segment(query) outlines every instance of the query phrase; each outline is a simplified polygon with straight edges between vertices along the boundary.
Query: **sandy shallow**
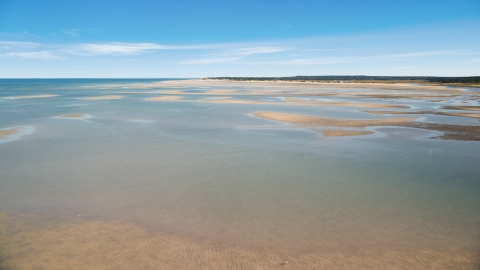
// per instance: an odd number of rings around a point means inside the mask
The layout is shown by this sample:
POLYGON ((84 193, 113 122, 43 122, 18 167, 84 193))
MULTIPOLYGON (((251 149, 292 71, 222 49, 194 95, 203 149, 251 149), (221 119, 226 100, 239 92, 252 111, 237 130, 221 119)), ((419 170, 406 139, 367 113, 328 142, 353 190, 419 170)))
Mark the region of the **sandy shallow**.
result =
POLYGON ((0 132, 0 138, 2 138, 13 135, 19 133, 19 130, 15 128, 11 128, 9 129, 1 129, 0 132))
POLYGON ((275 250, 244 246, 226 246, 200 240, 189 239, 149 232, 131 223, 121 223, 113 221, 83 221, 79 216, 79 221, 74 223, 38 223, 35 217, 25 217, 14 220, 0 212, 0 269, 7 269, 477 269, 480 263, 479 258, 475 252, 462 251, 445 247, 434 249, 418 249, 398 250, 394 248, 369 246, 361 250, 314 250, 307 252, 301 252, 290 250, 275 250))
POLYGON ((380 115, 397 115, 414 114, 419 115, 421 114, 438 115, 452 116, 465 117, 477 119, 480 119, 480 114, 476 113, 471 113, 451 112, 450 112, 428 111, 364 111, 371 114, 380 115))
POLYGON ((123 96, 117 95, 109 95, 107 96, 97 96, 91 97, 79 98, 77 99, 88 100, 108 100, 119 99, 123 98, 123 96))
POLYGON ((446 109, 459 110, 465 110, 476 111, 480 111, 480 106, 445 106, 442 108, 446 109))
POLYGON ((85 114, 65 114, 67 115, 62 115, 58 117, 65 118, 80 118, 85 117, 85 114))
POLYGON ((153 97, 145 99, 148 101, 172 101, 179 100, 183 97, 179 96, 162 96, 160 97, 153 97))
MULTIPOLYGON (((373 126, 394 126, 416 128, 444 132, 444 134, 435 138, 457 140, 480 141, 480 126, 453 125, 449 124, 444 124, 425 122, 416 122, 414 118, 393 118, 385 119, 363 120, 339 119, 321 117, 306 115, 286 113, 276 112, 256 112, 254 116, 270 120, 288 123, 295 124, 301 127, 305 127, 320 130, 320 132, 324 133, 323 127, 332 127, 357 128, 358 135, 365 135, 360 132, 362 128, 373 126)), ((332 133, 328 133, 333 137, 332 133)))
POLYGON ((295 98, 284 98, 287 102, 301 105, 305 105, 328 106, 338 106, 355 107, 378 108, 410 108, 409 106, 392 104, 373 103, 359 102, 324 102, 316 100, 311 100, 295 98))

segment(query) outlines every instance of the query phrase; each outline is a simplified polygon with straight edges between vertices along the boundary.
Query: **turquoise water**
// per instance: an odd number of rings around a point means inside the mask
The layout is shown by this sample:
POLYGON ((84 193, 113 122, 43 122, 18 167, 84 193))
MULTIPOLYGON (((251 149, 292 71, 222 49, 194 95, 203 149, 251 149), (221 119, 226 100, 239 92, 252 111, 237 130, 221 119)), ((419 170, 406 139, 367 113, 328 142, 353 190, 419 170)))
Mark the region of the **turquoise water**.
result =
MULTIPOLYGON (((378 128, 373 135, 354 137, 324 137, 319 133, 253 117, 255 111, 281 111, 341 118, 382 118, 362 112, 357 108, 239 104, 212 104, 196 102, 151 102, 144 99, 158 95, 158 90, 184 90, 184 100, 196 100, 206 98, 195 94, 226 87, 195 85, 142 88, 138 86, 162 80, 0 80, 0 129, 22 127, 14 139, 0 139, 0 212, 36 213, 48 219, 63 221, 83 219, 112 219, 135 223, 146 228, 168 234, 217 241, 223 243, 304 250, 327 249, 363 249, 376 246, 394 249, 427 248, 443 246, 472 251, 480 250, 480 143, 429 139, 436 132, 405 128, 378 128), (121 94, 123 99, 101 100, 86 100, 77 98, 121 94), (10 97, 54 93, 56 97, 21 99, 10 97), (83 118, 60 118, 66 114, 86 114, 83 118)), ((479 124, 473 119, 425 116, 429 118, 465 124, 479 124)), ((271 101, 278 97, 249 95, 241 99, 271 101)), ((416 102, 416 107, 429 108, 440 104, 416 102)), ((245 91, 257 86, 237 85, 230 88, 245 91)), ((402 100, 394 103, 404 104, 409 102, 402 100)))

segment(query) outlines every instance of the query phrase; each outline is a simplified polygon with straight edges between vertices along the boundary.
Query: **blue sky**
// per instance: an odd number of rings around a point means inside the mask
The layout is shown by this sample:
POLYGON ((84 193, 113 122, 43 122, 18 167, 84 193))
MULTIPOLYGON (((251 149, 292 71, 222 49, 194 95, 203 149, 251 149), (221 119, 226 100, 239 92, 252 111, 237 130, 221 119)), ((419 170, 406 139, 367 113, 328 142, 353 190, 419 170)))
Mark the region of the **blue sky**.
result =
POLYGON ((480 76, 480 0, 434 1, 382 1, 364 0, 310 1, 306 0, 288 1, 217 1, 213 0, 195 1, 191 0, 163 1, 106 1, 0 0, 0 77, 177 77, 244 76, 345 75, 405 75, 480 76))

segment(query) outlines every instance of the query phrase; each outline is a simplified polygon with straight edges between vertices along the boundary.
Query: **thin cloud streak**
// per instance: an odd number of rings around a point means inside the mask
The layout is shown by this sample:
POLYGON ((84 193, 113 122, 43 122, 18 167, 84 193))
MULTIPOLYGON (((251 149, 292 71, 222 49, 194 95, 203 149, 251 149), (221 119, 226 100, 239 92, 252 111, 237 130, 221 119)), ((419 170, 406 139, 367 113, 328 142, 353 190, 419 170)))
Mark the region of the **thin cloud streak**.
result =
POLYGON ((25 59, 46 60, 50 60, 63 59, 63 58, 56 55, 49 51, 38 51, 36 52, 13 52, 2 54, 0 54, 0 56, 4 57, 8 57, 21 59, 25 59))

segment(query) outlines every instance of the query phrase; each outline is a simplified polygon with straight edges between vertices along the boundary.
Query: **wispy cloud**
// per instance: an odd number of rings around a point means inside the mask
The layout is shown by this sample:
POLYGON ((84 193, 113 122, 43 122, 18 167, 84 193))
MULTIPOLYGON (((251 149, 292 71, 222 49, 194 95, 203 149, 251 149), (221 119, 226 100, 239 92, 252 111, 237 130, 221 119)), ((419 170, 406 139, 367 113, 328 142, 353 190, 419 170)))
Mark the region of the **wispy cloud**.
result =
POLYGON ((68 53, 90 56, 99 55, 133 55, 164 49, 164 46, 154 43, 125 43, 115 42, 113 43, 94 43, 82 44, 76 45, 69 49, 63 50, 68 53))
POLYGON ((40 44, 30 42, 26 42, 10 41, 0 41, 0 48, 4 49, 15 48, 29 48, 38 47, 39 45, 40 44))
POLYGON ((428 51, 412 52, 408 53, 394 54, 384 55, 373 57, 376 58, 388 59, 401 58, 422 57, 431 56, 443 55, 452 54, 458 52, 455 50, 443 50, 439 51, 428 51))
POLYGON ((409 66, 401 66, 399 67, 394 68, 396 69, 412 69, 415 67, 409 66))
POLYGON ((76 29, 60 30, 60 32, 61 32, 72 37, 79 37, 81 33, 87 33, 96 32, 100 32, 99 30, 94 28, 89 28, 91 29, 76 29))
POLYGON ((251 62, 251 64, 262 65, 287 65, 294 66, 315 65, 336 64, 352 62, 353 60, 352 58, 348 58, 344 57, 346 58, 305 58, 280 61, 267 61, 251 62))
POLYGON ((63 58, 49 51, 36 51, 34 52, 11 52, 3 54, 0 54, 0 56, 7 57, 9 57, 21 59, 25 59, 46 60, 50 60, 61 59, 63 58))
POLYGON ((223 63, 234 62, 245 58, 254 55, 269 54, 286 51, 288 50, 286 48, 269 46, 261 46, 259 47, 252 47, 244 48, 232 49, 218 53, 204 55, 204 57, 199 59, 195 59, 181 62, 181 64, 210 64, 223 63))

